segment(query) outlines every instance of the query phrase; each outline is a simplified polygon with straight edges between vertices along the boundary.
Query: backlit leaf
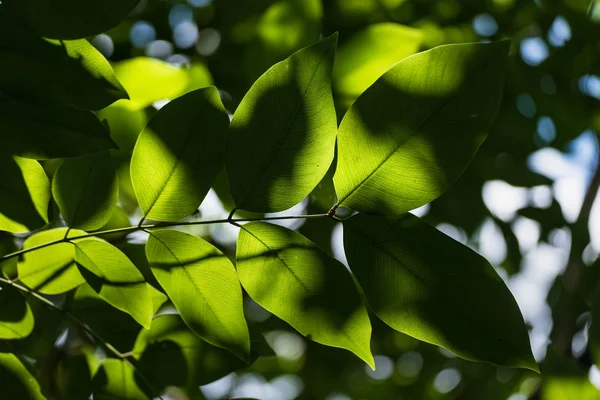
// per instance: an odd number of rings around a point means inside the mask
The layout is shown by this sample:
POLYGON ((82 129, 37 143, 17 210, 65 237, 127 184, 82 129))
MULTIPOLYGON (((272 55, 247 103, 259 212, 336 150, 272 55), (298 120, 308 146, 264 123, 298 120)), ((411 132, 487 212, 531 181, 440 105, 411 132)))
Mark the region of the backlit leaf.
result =
POLYGON ((34 326, 34 316, 29 306, 20 291, 10 285, 0 286, 0 339, 19 339, 27 337, 32 331, 34 326))
POLYGON ((41 165, 36 161, 15 156, 0 155, 0 230, 16 233, 28 232, 41 227, 48 222, 48 205, 51 197, 50 188, 50 183, 41 165))
POLYGON ((58 169, 53 177, 52 190, 54 198, 67 224, 72 227, 90 231, 100 228, 108 222, 116 205, 118 193, 118 184, 115 170, 111 162, 110 154, 106 152, 94 154, 65 160, 58 169))
POLYGON ((88 271, 81 270, 82 274, 88 283, 103 299, 116 308, 129 314, 141 325, 149 329, 153 311, 153 305, 148 286, 142 275, 132 262, 119 250, 107 242, 94 238, 90 238, 75 242, 76 251, 75 256, 76 262, 88 271))
POLYGON ((6 15, 0 14, 0 86, 5 93, 20 99, 59 105, 65 105, 86 110, 97 110, 105 107, 119 99, 127 98, 127 94, 116 78, 108 61, 85 39, 66 41, 44 39, 6 19, 6 15))
POLYGON ((334 179, 339 205, 359 211, 379 214, 395 218, 410 210, 426 204, 441 195, 465 170, 481 144, 499 107, 503 86, 509 41, 488 44, 466 44, 442 46, 407 58, 394 66, 361 95, 346 114, 340 125, 338 141, 338 165, 334 179))
POLYGON ((45 159, 76 156, 111 149, 116 147, 102 123, 90 111, 84 111, 69 107, 50 104, 46 105, 30 104, 11 98, 0 93, 0 131, 8 133, 0 136, 0 152, 8 150, 12 154, 24 157, 38 159, 45 159))
POLYGON ((366 298, 376 315, 392 328, 421 340, 444 347, 463 358, 474 361, 485 361, 503 366, 527 368, 538 372, 538 367, 532 355, 527 332, 518 306, 505 284, 492 267, 485 259, 467 247, 453 240, 410 213, 395 222, 376 216, 359 214, 344 221, 344 246, 349 264, 364 292, 366 298))
POLYGON ((220 100, 217 89, 210 87, 189 93, 167 104, 153 117, 144 131, 140 134, 133 153, 131 164, 131 177, 136 196, 146 218, 163 221, 176 221, 191 215, 198 207, 208 192, 216 176, 222 167, 225 148, 228 118, 220 100))
POLYGON ((301 50, 271 68, 255 82, 238 107, 231 121, 228 156, 226 163, 231 190, 236 206, 243 210, 259 212, 275 212, 287 209, 298 203, 312 191, 326 173, 333 159, 336 133, 336 119, 331 90, 330 76, 337 39, 337 33, 328 38, 301 50))
POLYGON ((234 268, 230 260, 215 247, 199 238, 179 231, 164 230, 152 232, 146 245, 146 253, 153 273, 166 292, 188 326, 197 334, 210 343, 228 350, 244 360, 248 360, 250 349, 249 335, 243 311, 241 288, 234 268))
POLYGON ((136 373, 133 367, 127 361, 116 359, 105 359, 93 379, 92 388, 93 398, 96 400, 149 400, 149 398, 136 382, 135 377, 136 373))
POLYGON ((332 74, 334 92, 341 102, 345 110, 353 103, 355 99, 396 63, 418 51, 421 43, 421 33, 416 29, 393 23, 381 23, 370 25, 363 30, 355 34, 342 45, 337 52, 332 74))
MULTIPOLYGON (((18 276, 20 281, 29 287, 41 293, 48 294, 59 294, 69 291, 85 282, 78 270, 74 261, 75 251, 73 244, 69 243, 58 243, 26 253, 18 264, 18 276)), ((23 250, 63 239, 67 232, 67 228, 56 228, 36 233, 28 238, 23 245, 23 250)), ((86 232, 71 228, 69 232, 69 237, 85 235, 86 232)))
POLYGON ((370 348, 371 326, 367 312, 351 276, 343 265, 300 234, 280 226, 263 223, 251 223, 243 226, 240 232, 237 249, 237 267, 240 281, 252 299, 267 310, 285 321, 305 336, 318 343, 351 351, 374 368, 374 363, 370 348))
POLYGON ((28 370, 14 354, 6 353, 0 353, 0 382, 2 382, 2 396, 8 399, 31 400, 45 400, 38 383, 28 370))

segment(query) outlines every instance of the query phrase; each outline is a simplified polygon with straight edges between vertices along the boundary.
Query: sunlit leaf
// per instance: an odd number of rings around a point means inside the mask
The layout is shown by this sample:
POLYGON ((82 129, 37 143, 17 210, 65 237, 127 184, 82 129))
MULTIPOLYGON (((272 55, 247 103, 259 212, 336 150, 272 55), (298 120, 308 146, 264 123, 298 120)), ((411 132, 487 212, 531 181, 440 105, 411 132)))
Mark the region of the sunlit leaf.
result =
MULTIPOLYGON (((117 206, 113 208, 112 212, 108 221, 101 227, 96 230, 99 231, 103 231, 112 230, 130 227, 131 225, 129 218, 126 212, 121 208, 117 206)), ((106 234, 102 234, 101 238, 108 241, 117 241, 122 239, 126 237, 129 232, 116 232, 114 233, 106 234)))
POLYGON ((110 129, 110 135, 118 147, 118 150, 112 152, 116 157, 129 160, 138 136, 146 125, 148 119, 144 109, 139 110, 132 108, 127 101, 123 100, 115 103, 95 113, 99 119, 106 122, 110 129))
POLYGON ((84 1, 74 0, 55 0, 50 3, 43 0, 20 0, 16 2, 6 2, 10 10, 15 12, 16 16, 31 29, 45 37, 56 39, 74 39, 81 38, 104 32, 115 26, 128 15, 139 2, 139 0, 88 0, 84 1))
POLYGON ((27 369, 15 355, 8 353, 0 353, 0 381, 2 384, 2 396, 8 399, 31 400, 46 400, 42 394, 39 384, 27 369))
POLYGON ((237 109, 231 121, 228 156, 226 164, 232 195, 238 208, 249 211, 264 212, 282 211, 298 203, 313 190, 328 170, 333 158, 336 132, 336 119, 331 90, 330 76, 337 39, 337 33, 326 39, 299 51, 271 68, 259 78, 246 95, 237 109))
POLYGON ((12 154, 27 158, 42 159, 77 156, 109 149, 115 148, 115 144, 102 124, 91 112, 79 110, 69 107, 50 104, 46 105, 30 104, 5 96, 0 91, 0 131, 7 133, 0 136, 0 153, 7 150, 12 154))
POLYGON ((6 15, 0 14, 0 86, 5 93, 21 99, 60 105, 66 105, 85 110, 97 110, 105 107, 119 99, 127 98, 127 94, 116 78, 111 67, 105 58, 85 39, 66 41, 44 39, 7 20, 6 15))
MULTIPOLYGON (((0 262, 0 276, 9 279, 14 279, 17 275, 17 265, 18 257, 12 257, 0 262)), ((0 232, 0 256, 4 256, 12 253, 18 250, 13 237, 9 233, 0 232)))
POLYGON ((104 299, 114 307, 129 314, 139 323, 146 328, 149 329, 153 311, 153 305, 148 286, 142 275, 131 261, 120 250, 108 243, 96 238, 90 238, 75 242, 75 259, 78 265, 85 267, 81 271, 88 284, 104 299))
MULTIPOLYGON (((41 293, 48 294, 59 294, 69 291, 85 282, 78 270, 74 261, 75 251, 73 244, 64 242, 52 245, 29 252, 23 255, 23 259, 18 263, 18 276, 20 281, 29 287, 41 293)), ((28 238, 23 245, 23 250, 64 239, 68 228, 56 228, 36 233, 28 238)), ((72 228, 69 232, 69 237, 84 235, 86 232, 72 228)))
POLYGON ((176 221, 191 215, 198 207, 208 192, 216 176, 222 167, 227 134, 228 118, 220 100, 217 89, 212 86, 186 94, 163 107, 151 120, 139 137, 134 150, 131 163, 131 177, 136 196, 146 218, 164 221, 176 221))
POLYGON ((527 332, 518 306, 505 284, 485 259, 467 247, 453 240, 410 213, 395 222, 376 216, 359 214, 344 221, 344 246, 349 264, 364 292, 366 298, 376 315, 392 328, 421 340, 444 347, 463 358, 475 361, 485 361, 504 366, 525 368, 538 371, 538 367, 532 355, 527 332))
POLYGON ((381 214, 393 218, 429 202, 441 195, 465 170, 481 144, 500 104, 509 42, 505 41, 491 44, 466 44, 441 46, 403 60, 386 73, 361 95, 346 114, 340 125, 338 141, 338 165, 334 179, 339 205, 359 211, 381 214))
POLYGON ((34 317, 30 308, 22 294, 15 288, 9 285, 0 287, 0 339, 19 339, 27 337, 32 331, 34 326, 34 317))
POLYGON ((110 154, 106 152, 94 154, 65 160, 55 173, 52 183, 52 193, 66 222, 69 226, 85 230, 94 230, 100 228, 110 220, 113 210, 116 205, 118 193, 118 183, 116 179, 116 173, 111 163, 110 154))
POLYGON ((421 35, 419 30, 394 23, 381 23, 371 25, 354 35, 340 47, 337 52, 332 74, 333 85, 336 96, 340 97, 344 109, 346 109, 353 103, 355 99, 396 63, 418 51, 421 43, 421 35))
POLYGON ((0 230, 16 233, 23 233, 39 228, 48 222, 48 205, 51 197, 49 180, 40 164, 36 161, 15 156, 0 155, 0 230))
POLYGON ((370 348, 371 326, 366 310, 351 276, 342 264, 327 254, 313 243, 298 233, 280 226, 263 223, 251 223, 243 226, 240 232, 237 248, 237 267, 240 281, 252 299, 267 310, 285 321, 305 336, 318 343, 351 351, 374 368, 374 363, 370 348))
POLYGON ((139 335, 132 351, 133 355, 140 361, 140 369, 149 376, 161 387, 172 386, 186 387, 203 385, 214 381, 234 371, 247 367, 247 364, 229 352, 208 343, 192 332, 179 315, 167 314, 154 319, 150 330, 142 330, 139 335))
MULTIPOLYGON (((96 400, 149 400, 149 398, 136 382, 135 377, 136 373, 133 367, 127 361, 116 359, 105 359, 93 379, 92 388, 93 398, 96 400)), ((141 385, 145 388, 147 386, 141 385)))
POLYGON ((159 100, 168 99, 173 99, 181 95, 188 85, 190 79, 186 70, 155 58, 143 57, 139 57, 122 61, 114 64, 114 70, 117 77, 129 94, 130 100, 121 103, 133 109, 140 109, 146 107, 159 100))
POLYGON ((250 348, 249 334, 243 312, 241 288, 231 261, 215 247, 199 238, 182 232, 167 230, 152 232, 146 245, 146 253, 153 273, 166 292, 188 326, 198 335, 213 345, 229 350, 242 359, 248 361, 250 348))
POLYGON ((263 14, 257 24, 255 36, 246 48, 245 60, 246 70, 250 77, 254 80, 275 63, 282 60, 298 50, 319 40, 321 28, 322 6, 320 0, 280 0, 272 4, 263 14))

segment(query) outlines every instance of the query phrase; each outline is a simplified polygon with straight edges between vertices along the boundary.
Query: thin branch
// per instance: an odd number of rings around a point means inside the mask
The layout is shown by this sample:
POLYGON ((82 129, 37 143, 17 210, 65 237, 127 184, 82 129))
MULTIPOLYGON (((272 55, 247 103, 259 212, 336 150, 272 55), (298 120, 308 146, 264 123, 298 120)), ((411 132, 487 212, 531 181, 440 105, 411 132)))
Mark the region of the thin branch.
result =
POLYGON ((142 230, 148 230, 179 226, 189 226, 215 224, 248 222, 284 220, 295 219, 311 219, 327 217, 327 214, 314 214, 312 215, 296 215, 258 218, 224 219, 198 221, 178 222, 149 224, 108 230, 90 233, 57 240, 49 242, 36 246, 20 250, 0 257, 0 262, 15 257, 37 250, 61 243, 71 242, 75 240, 80 239, 117 233, 125 233, 127 234, 142 230))

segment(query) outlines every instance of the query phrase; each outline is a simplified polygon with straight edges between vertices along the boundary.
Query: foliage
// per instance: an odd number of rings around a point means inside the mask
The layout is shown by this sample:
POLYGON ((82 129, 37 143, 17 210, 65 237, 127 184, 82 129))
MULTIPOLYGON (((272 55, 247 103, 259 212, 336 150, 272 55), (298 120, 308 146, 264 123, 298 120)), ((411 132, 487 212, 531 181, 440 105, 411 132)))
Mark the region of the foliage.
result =
MULTIPOLYGON (((590 331, 590 360, 573 360, 570 347, 585 312, 600 313, 600 291, 596 287, 598 261, 584 268, 583 252, 590 241, 588 222, 600 179, 593 178, 577 220, 569 224, 573 244, 566 270, 549 295, 556 322, 547 358, 534 358, 524 318, 503 277, 518 272, 523 259, 522 242, 507 220, 488 212, 479 194, 485 182, 501 179, 518 186, 533 187, 548 182, 523 167, 534 146, 528 112, 553 114, 563 144, 599 122, 590 97, 575 93, 560 73, 583 75, 598 67, 594 44, 575 39, 599 32, 595 8, 576 1, 547 0, 519 8, 511 1, 472 2, 411 0, 319 1, 282 0, 191 2, 196 8, 178 3, 168 12, 164 2, 56 0, 52 6, 41 0, 0 2, 0 362, 1 398, 20 399, 148 399, 164 396, 203 400, 207 392, 198 388, 244 369, 275 379, 282 371, 301 376, 307 386, 304 398, 325 398, 337 391, 359 398, 438 398, 445 397, 505 399, 515 392, 551 400, 597 395, 584 370, 598 360, 600 337, 595 323, 590 331), (557 15, 579 24, 569 45, 552 50, 577 60, 571 65, 547 62, 543 71, 520 64, 515 55, 520 39, 516 34, 536 21, 546 29, 557 15), (175 43, 189 56, 184 66, 143 55, 133 33, 142 19, 170 21, 175 43), (503 265, 493 265, 467 245, 435 229, 442 222, 454 223, 472 237, 486 217, 499 229, 508 253, 503 265), (202 34, 222 36, 210 52, 199 36, 186 48, 177 29, 190 18, 209 27, 202 34), (375 385, 360 368, 375 376, 389 357, 397 358, 398 373, 385 385, 375 385), (464 377, 458 392, 431 389, 432 380, 459 371, 464 377), (465 22, 485 14, 497 24, 492 34, 474 33, 465 22), (281 338, 308 346, 303 357, 282 357, 281 338), (226 207, 225 216, 211 217, 216 204, 226 207), (343 247, 331 244, 336 232, 343 232, 343 247), (424 219, 413 214, 418 207, 431 207, 424 219), (218 239, 226 229, 238 236, 232 241, 218 239)), ((523 207, 518 213, 540 224, 548 235, 567 223, 557 202, 549 208, 523 207)))

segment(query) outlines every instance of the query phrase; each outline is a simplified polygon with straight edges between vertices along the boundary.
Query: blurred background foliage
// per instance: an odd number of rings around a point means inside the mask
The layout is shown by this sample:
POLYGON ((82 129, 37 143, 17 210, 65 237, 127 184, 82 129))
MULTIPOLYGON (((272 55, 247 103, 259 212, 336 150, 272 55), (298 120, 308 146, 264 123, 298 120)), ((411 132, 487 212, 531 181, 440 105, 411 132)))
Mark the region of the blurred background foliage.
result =
MULTIPOLYGON (((374 372, 351 354, 309 342, 248 299, 245 315, 258 338, 262 332, 269 346, 259 352, 262 356, 250 367, 241 369, 238 361, 198 345, 184 355, 205 386, 189 398, 328 399, 509 399, 582 400, 600 398, 600 329, 591 324, 593 314, 600 314, 600 292, 596 284, 600 270, 600 204, 593 202, 600 179, 598 171, 600 115, 600 0, 565 0, 142 0, 125 21, 106 33, 87 39, 108 58, 130 97, 97 112, 107 122, 119 149, 111 153, 119 172, 120 206, 104 230, 124 226, 140 218, 129 176, 129 163, 136 138, 152 114, 169 100, 206 85, 216 85, 229 112, 233 112, 252 83, 274 63, 338 30, 340 38, 332 77, 338 120, 358 96, 393 64, 417 52, 448 43, 513 39, 502 106, 489 137, 468 170, 447 194, 415 212, 447 234, 479 251, 495 266, 515 296, 529 326, 533 351, 543 374, 464 361, 443 350, 402 335, 373 319, 373 349, 377 367, 374 372)), ((59 316, 41 312, 32 304, 37 323, 32 337, 12 343, 21 353, 38 360, 38 377, 45 391, 65 399, 78 398, 76 391, 98 366, 97 354, 72 329, 66 333, 59 316)), ((148 345, 131 318, 94 298, 94 293, 82 286, 66 300, 68 309, 85 321, 122 352, 148 345)), ((341 229, 328 219, 295 221, 288 223, 342 260, 341 229)), ((226 218, 232 202, 223 173, 194 218, 226 218)), ((223 225, 188 227, 232 256, 236 237, 235 227, 223 225)), ((335 202, 331 176, 293 211, 326 212, 335 202)), ((121 236, 109 238, 143 270, 146 263, 142 243, 134 235, 126 240, 121 236)), ((164 337, 183 347, 192 339, 171 332, 164 337)), ((60 160, 43 162, 47 173, 52 175, 60 160)), ((158 367, 157 374, 176 368, 175 363, 158 367)), ((187 396, 173 389, 170 398, 183 399, 187 396)))

